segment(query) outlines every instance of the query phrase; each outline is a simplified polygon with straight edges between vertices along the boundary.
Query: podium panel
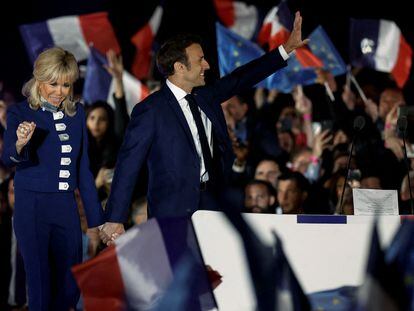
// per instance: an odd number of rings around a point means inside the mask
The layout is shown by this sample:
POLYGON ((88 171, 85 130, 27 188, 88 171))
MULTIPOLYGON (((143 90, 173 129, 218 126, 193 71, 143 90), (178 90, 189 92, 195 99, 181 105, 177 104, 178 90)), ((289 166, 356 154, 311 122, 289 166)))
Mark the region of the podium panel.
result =
MULTIPOLYGON (((272 231, 275 231, 283 242, 284 250, 291 266, 303 288, 305 293, 309 293, 336 288, 347 285, 356 286, 362 284, 364 278, 374 216, 364 216, 273 215, 265 214, 244 214, 245 219, 263 242, 268 244, 273 243, 272 231)), ((228 220, 225 215, 220 212, 206 211, 197 211, 192 217, 193 222, 205 264, 209 265, 222 275, 222 282, 213 292, 220 310, 255 310, 256 302, 241 238, 228 220)), ((379 220, 378 226, 382 247, 387 247, 399 226, 401 221, 399 216, 381 216, 379 220)))

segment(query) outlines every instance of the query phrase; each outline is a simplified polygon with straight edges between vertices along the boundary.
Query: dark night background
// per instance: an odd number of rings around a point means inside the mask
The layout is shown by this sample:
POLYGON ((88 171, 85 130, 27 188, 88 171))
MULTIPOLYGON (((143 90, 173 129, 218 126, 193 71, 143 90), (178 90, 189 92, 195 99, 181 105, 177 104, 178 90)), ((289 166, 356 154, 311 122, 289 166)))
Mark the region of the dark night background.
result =
MULTIPOLYGON (((3 18, 0 19, 0 28, 2 43, 0 50, 0 79, 4 81, 7 88, 19 96, 21 86, 31 75, 31 66, 18 30, 18 25, 40 21, 59 16, 84 14, 104 10, 108 11, 112 23, 121 45, 126 69, 131 64, 134 48, 129 41, 130 37, 143 25, 147 22, 155 7, 159 4, 159 0, 144 1, 124 0, 72 0, 68 1, 56 0, 27 0, 23 1, 10 1, 11 8, 2 11, 3 18)), ((379 2, 355 1, 324 1, 288 0, 288 4, 292 12, 300 10, 304 19, 303 30, 305 36, 321 23, 347 63, 349 17, 362 18, 388 19, 396 21, 406 39, 410 45, 414 47, 414 25, 408 13, 408 1, 379 2)), ((177 32, 191 32, 201 35, 205 41, 204 48, 207 59, 211 66, 210 77, 218 77, 215 38, 215 27, 216 15, 212 0, 164 0, 164 12, 162 22, 156 40, 158 44, 177 32)), ((255 4, 265 15, 268 10, 280 2, 267 0, 247 0, 246 3, 255 4)), ((414 100, 411 89, 413 89, 413 75, 411 72, 410 81, 404 86, 408 104, 412 104, 414 100)))

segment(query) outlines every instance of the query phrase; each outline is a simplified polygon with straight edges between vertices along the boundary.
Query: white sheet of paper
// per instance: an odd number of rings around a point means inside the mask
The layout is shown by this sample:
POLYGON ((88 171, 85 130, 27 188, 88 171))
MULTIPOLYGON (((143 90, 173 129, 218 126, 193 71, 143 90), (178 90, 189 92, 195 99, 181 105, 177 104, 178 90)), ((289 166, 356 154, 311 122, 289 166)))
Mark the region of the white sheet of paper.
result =
POLYGON ((398 202, 398 197, 397 190, 388 190, 368 189, 364 189, 354 188, 353 193, 354 215, 399 215, 398 202))

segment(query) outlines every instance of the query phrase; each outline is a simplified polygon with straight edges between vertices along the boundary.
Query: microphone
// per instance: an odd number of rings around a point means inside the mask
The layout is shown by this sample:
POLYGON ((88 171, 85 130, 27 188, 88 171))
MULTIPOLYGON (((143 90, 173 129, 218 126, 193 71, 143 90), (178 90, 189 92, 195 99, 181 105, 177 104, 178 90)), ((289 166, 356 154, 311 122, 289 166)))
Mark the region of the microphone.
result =
POLYGON ((407 155, 406 142, 406 132, 408 124, 408 121, 406 116, 401 116, 397 121, 397 127, 398 131, 402 134, 403 144, 404 153, 404 157, 406 164, 407 172, 408 182, 410 197, 410 204, 411 214, 414 214, 413 199, 411 187, 410 176, 409 174, 410 170, 410 166, 407 155))
POLYGON ((405 133, 407 129, 408 123, 407 117, 405 116, 401 116, 397 121, 397 127, 399 132, 403 134, 403 135, 405 139, 405 133))
POLYGON ((364 128, 366 122, 364 117, 362 116, 358 116, 354 119, 353 126, 354 134, 351 143, 351 147, 350 152, 348 156, 348 160, 346 170, 345 180, 343 185, 342 192, 340 200, 340 206, 339 210, 341 215, 343 214, 343 201, 346 185, 348 181, 350 165, 351 160, 353 151, 354 145, 355 140, 360 131, 364 128))
POLYGON ((353 126, 354 131, 358 132, 362 130, 364 127, 366 123, 365 118, 362 116, 358 116, 354 119, 353 126))

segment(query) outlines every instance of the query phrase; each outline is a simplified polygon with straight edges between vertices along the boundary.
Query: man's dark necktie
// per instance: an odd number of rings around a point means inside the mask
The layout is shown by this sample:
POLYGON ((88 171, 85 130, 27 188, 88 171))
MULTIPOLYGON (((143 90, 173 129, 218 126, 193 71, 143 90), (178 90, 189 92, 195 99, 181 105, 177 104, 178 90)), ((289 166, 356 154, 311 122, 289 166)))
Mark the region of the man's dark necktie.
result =
POLYGON ((205 167, 209 175, 209 180, 211 181, 213 177, 213 163, 211 154, 204 126, 202 122, 201 115, 199 108, 193 95, 188 93, 184 98, 188 101, 191 112, 196 124, 197 129, 199 136, 205 167))

